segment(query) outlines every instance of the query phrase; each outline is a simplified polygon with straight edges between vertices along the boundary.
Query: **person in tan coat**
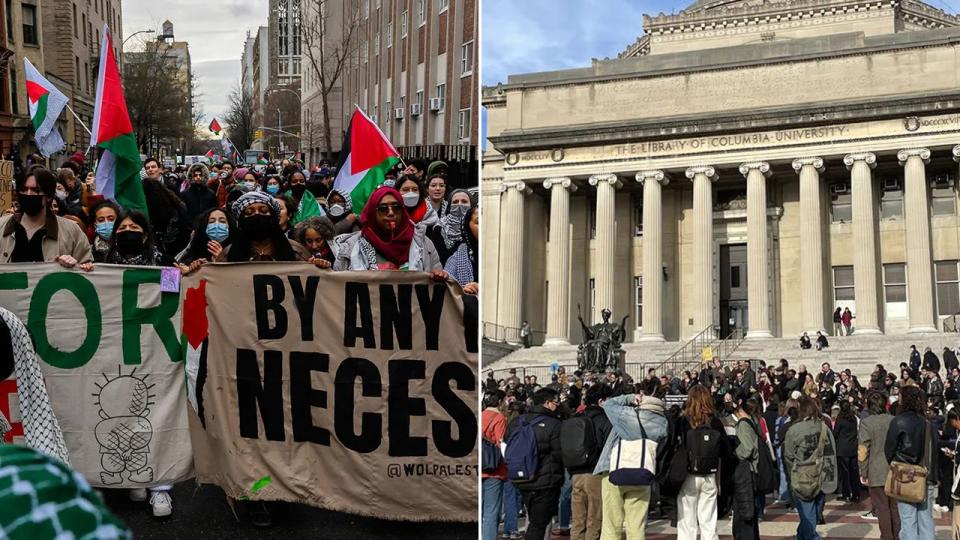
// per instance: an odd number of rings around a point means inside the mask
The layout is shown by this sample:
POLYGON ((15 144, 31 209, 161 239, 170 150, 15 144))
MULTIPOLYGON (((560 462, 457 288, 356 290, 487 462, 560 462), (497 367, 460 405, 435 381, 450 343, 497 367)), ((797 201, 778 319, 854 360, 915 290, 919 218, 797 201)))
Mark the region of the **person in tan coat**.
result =
POLYGON ((0 217, 0 263, 21 262, 57 262, 67 268, 79 267, 88 271, 92 269, 92 256, 90 243, 83 231, 75 222, 56 216, 50 209, 49 204, 56 190, 56 176, 49 170, 35 167, 23 180, 16 183, 16 194, 19 208, 16 212, 0 217))

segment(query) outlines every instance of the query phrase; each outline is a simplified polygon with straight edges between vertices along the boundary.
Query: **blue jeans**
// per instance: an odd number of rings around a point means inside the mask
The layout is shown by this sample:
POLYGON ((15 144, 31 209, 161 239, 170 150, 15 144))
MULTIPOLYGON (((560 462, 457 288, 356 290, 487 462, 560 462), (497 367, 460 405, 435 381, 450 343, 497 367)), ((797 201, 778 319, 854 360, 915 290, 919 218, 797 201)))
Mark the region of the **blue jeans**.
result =
POLYGON ((481 526, 482 536, 482 540, 498 540, 498 528, 504 493, 504 481, 494 478, 484 478, 482 481, 482 522, 481 526))
POLYGON ((572 514, 571 504, 572 492, 572 480, 569 474, 565 472, 565 480, 561 489, 558 514, 558 528, 563 529, 570 529, 571 518, 572 514))
POLYGON ((504 483, 504 496, 503 511, 504 517, 503 521, 505 534, 518 533, 518 525, 519 513, 522 506, 522 500, 519 492, 510 481, 504 483))
POLYGON ((821 538, 816 530, 816 526, 818 518, 818 511, 824 501, 824 494, 821 492, 816 499, 809 501, 805 501, 795 498, 794 501, 798 510, 799 518, 799 523, 796 535, 796 540, 820 540, 821 538))
POLYGON ((782 447, 778 450, 780 479, 779 494, 779 499, 785 502, 789 505, 792 504, 785 468, 785 463, 782 454, 782 447))
POLYGON ((900 540, 927 540, 934 537, 935 527, 932 512, 932 507, 935 489, 934 485, 927 485, 927 495, 924 501, 918 504, 909 503, 898 501, 897 505, 901 521, 900 540))

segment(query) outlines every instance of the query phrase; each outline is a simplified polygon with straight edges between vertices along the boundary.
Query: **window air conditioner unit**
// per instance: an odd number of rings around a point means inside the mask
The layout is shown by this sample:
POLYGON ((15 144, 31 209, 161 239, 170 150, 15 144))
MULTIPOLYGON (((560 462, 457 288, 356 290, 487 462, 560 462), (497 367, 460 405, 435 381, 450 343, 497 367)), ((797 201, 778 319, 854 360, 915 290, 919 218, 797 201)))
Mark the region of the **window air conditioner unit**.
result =
POLYGON ((949 187, 954 187, 955 184, 953 176, 949 174, 942 174, 934 176, 932 183, 934 187, 942 188, 949 187))
POLYGON ((400 120, 404 119, 404 108, 400 107, 402 108, 396 108, 395 111, 395 119, 400 120))
POLYGON ((411 103, 411 115, 414 116, 419 116, 421 113, 421 104, 417 103, 413 103, 412 105, 411 103))
POLYGON ((848 193, 848 186, 845 184, 832 184, 830 187, 830 192, 835 195, 844 194, 848 193))
POLYGON ((429 110, 433 112, 439 111, 443 109, 443 98, 431 98, 429 101, 429 110))
POLYGON ((900 180, 897 178, 889 178, 884 179, 883 186, 884 191, 898 191, 901 189, 900 180))

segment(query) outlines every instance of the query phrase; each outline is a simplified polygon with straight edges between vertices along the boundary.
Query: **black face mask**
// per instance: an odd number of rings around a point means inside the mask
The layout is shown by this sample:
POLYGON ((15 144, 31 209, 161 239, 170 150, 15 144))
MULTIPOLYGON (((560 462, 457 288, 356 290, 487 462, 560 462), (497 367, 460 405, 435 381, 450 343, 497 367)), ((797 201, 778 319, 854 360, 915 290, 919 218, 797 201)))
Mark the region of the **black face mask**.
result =
POLYGON ((306 190, 306 184, 291 184, 291 190, 293 194, 296 198, 301 198, 306 190))
POLYGON ((143 250, 144 242, 144 233, 139 231, 126 230, 117 233, 115 241, 118 252, 122 255, 127 256, 135 255, 139 253, 143 250))
POLYGON ((724 409, 727 413, 731 413, 732 414, 736 409, 736 405, 732 402, 725 402, 724 405, 724 409))
POLYGON ((242 227, 245 233, 252 239, 258 241, 268 238, 276 226, 272 216, 259 214, 251 216, 244 217, 242 221, 242 227))
POLYGON ((18 194, 17 199, 20 205, 21 210, 26 214, 30 216, 37 216, 43 209, 43 195, 34 195, 18 194))

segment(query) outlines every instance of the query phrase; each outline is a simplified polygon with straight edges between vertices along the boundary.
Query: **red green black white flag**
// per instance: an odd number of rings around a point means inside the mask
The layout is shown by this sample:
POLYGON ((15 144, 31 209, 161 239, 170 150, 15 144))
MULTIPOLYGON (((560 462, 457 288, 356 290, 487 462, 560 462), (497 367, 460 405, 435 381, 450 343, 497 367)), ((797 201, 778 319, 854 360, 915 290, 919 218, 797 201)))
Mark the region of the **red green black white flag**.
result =
POLYGON ((41 154, 46 157, 65 149, 65 143, 56 128, 56 123, 58 118, 67 104, 68 98, 52 83, 45 78, 25 56, 24 61, 28 105, 36 143, 41 154))

